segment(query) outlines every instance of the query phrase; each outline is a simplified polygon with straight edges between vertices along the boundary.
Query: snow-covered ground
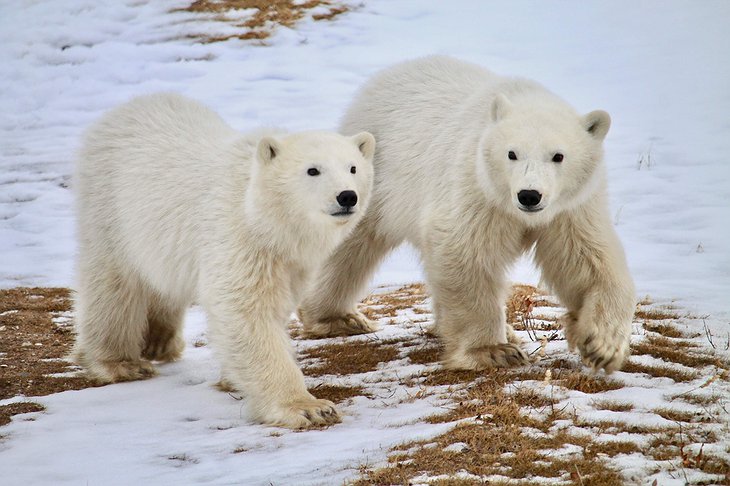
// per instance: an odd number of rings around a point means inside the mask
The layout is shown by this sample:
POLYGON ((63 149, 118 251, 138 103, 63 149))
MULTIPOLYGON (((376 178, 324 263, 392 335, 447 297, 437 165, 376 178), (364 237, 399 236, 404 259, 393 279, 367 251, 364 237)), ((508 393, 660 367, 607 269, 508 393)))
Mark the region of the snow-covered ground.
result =
MULTIPOLYGON (((105 110, 136 95, 167 89, 197 98, 220 112, 233 126, 243 130, 264 124, 297 130, 311 128, 334 129, 355 89, 375 71, 398 61, 435 53, 457 56, 503 73, 535 78, 584 112, 600 108, 610 112, 614 121, 606 144, 612 210, 639 292, 663 303, 673 300, 694 313, 711 315, 706 321, 717 336, 730 332, 730 198, 727 194, 730 177, 730 62, 730 1, 589 2, 369 0, 331 22, 301 21, 295 29, 279 28, 264 47, 241 41, 207 44, 193 43, 190 34, 229 32, 230 26, 171 11, 186 1, 155 2, 79 0, 19 2, 0 1, 0 271, 0 286, 73 285, 74 229, 70 174, 81 131, 105 110)), ((245 423, 238 406, 210 389, 215 367, 203 350, 190 349, 182 362, 164 368, 161 379, 52 396, 43 400, 50 410, 41 420, 12 425, 15 438, 0 451, 0 471, 16 471, 12 483, 76 483, 88 477, 89 484, 191 482, 248 483, 338 482, 370 456, 382 459, 382 447, 419 434, 423 425, 402 429, 388 426, 429 412, 429 403, 374 410, 354 405, 344 425, 327 431, 269 437, 270 429, 251 426, 207 433, 214 424, 245 423), (194 475, 185 466, 163 470, 154 466, 156 459, 136 452, 155 450, 162 462, 191 445, 200 446, 194 475), (217 452, 219 435, 234 434, 247 446, 262 448, 260 454, 226 456, 226 463, 206 460, 217 452), (20 448, 27 433, 35 455, 22 464, 9 460, 16 440, 20 448), (58 454, 59 446, 68 451, 86 451, 83 463, 90 473, 81 475, 80 457, 58 454), (115 436, 115 424, 138 423, 131 436, 115 436), (182 386, 172 409, 164 383, 182 386), (167 429, 152 425, 160 412, 180 419, 165 422, 167 429), (165 444, 167 450, 155 449, 150 444, 165 444)), ((422 281, 418 257, 405 247, 385 262, 372 284, 422 281)), ((514 280, 536 283, 539 276, 525 260, 513 270, 514 280)), ((202 328, 202 316, 191 313, 189 333, 202 328)))

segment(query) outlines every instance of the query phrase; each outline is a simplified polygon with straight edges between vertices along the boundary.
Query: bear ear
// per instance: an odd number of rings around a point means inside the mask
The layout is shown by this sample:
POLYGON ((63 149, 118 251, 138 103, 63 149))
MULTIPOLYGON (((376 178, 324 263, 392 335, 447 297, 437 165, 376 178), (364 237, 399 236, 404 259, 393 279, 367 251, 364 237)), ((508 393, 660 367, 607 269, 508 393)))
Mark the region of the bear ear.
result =
POLYGON ((606 112, 601 110, 597 110, 591 112, 584 116, 583 121, 583 125, 588 132, 595 138, 600 141, 602 141, 608 133, 611 123, 610 115, 606 112))
POLYGON ((257 157, 260 162, 265 165, 270 163, 280 154, 281 150, 280 144, 276 139, 267 136, 260 139, 257 148, 257 157))
POLYGON ((500 93, 501 94, 497 94, 492 103, 491 112, 492 121, 496 122, 502 119, 511 111, 512 107, 512 103, 505 95, 500 93))
POLYGON ((368 132, 361 132, 356 135, 350 138, 353 142, 358 148, 364 157, 368 160, 372 160, 374 155, 375 147, 376 144, 374 136, 368 132))

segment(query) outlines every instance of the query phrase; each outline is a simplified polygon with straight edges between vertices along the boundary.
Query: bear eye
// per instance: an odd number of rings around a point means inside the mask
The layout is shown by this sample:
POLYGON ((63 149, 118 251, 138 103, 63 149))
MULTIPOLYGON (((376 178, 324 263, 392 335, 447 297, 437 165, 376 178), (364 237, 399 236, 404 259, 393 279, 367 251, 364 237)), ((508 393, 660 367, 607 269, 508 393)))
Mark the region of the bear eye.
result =
POLYGON ((320 175, 320 171, 316 168, 309 168, 307 172, 308 175, 311 176, 316 176, 320 175))
POLYGON ((564 158, 563 154, 559 153, 555 153, 552 159, 552 161, 558 163, 562 162, 564 158))
POLYGON ((508 158, 511 160, 517 160, 517 157, 514 151, 509 151, 508 154, 508 158))
POLYGON ((355 166, 351 166, 350 171, 351 174, 356 174, 357 170, 355 166))

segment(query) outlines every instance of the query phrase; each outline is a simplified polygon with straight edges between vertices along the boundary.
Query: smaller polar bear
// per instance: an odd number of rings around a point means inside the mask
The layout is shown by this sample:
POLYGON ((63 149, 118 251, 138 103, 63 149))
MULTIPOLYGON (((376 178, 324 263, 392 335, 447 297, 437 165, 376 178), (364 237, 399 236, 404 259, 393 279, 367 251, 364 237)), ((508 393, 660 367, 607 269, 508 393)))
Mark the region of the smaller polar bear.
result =
POLYGON ((318 278, 317 292, 306 296, 299 310, 307 335, 318 337, 369 332, 376 328, 356 307, 356 301, 381 257, 405 240, 414 245, 421 253, 434 306, 436 329, 445 342, 445 364, 456 369, 479 369, 528 363, 527 355, 509 339, 504 307, 507 294, 506 271, 520 254, 533 248, 545 282, 553 289, 569 311, 564 325, 568 342, 594 369, 617 370, 628 354, 632 318, 635 307, 634 289, 622 249, 609 216, 602 143, 610 127, 610 116, 602 110, 582 115, 534 81, 498 76, 478 66, 445 57, 436 56, 399 64, 378 74, 363 87, 346 114, 341 127, 343 134, 366 130, 377 138, 374 191, 369 213, 325 265, 318 278))
POLYGON ((310 395, 289 343, 286 325, 312 273, 356 225, 367 207, 372 185, 373 136, 364 132, 349 138, 330 132, 307 132, 288 135, 274 131, 242 134, 231 129, 220 117, 202 105, 177 95, 159 94, 139 98, 110 112, 88 132, 76 173, 79 248, 77 297, 75 305, 78 337, 74 357, 101 383, 141 379, 156 373, 150 362, 178 360, 183 350, 182 325, 185 309, 196 300, 207 312, 212 345, 221 359, 222 382, 244 393, 253 419, 265 423, 297 428, 340 421, 333 404, 310 395))

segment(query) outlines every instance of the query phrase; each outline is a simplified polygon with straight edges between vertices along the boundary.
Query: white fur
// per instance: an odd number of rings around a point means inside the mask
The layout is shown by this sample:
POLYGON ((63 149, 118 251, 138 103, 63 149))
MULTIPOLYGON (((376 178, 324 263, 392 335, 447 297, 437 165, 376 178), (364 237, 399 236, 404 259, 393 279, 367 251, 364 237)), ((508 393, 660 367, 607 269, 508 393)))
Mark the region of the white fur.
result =
POLYGON ((88 132, 76 173, 79 244, 77 314, 78 338, 74 356, 101 383, 135 379, 155 374, 151 362, 179 359, 184 345, 181 332, 184 310, 195 300, 207 311, 212 343, 222 361, 222 382, 243 392, 254 420, 296 428, 339 420, 331 402, 314 398, 307 390, 291 349, 286 326, 311 274, 352 229, 367 207, 372 185, 373 136, 364 132, 351 138, 328 132, 307 132, 288 135, 273 131, 242 134, 235 132, 212 111, 191 100, 167 93, 138 98, 110 112, 88 132), (354 190, 360 198, 351 216, 332 216, 341 208, 335 198, 344 190, 354 190), (318 168, 320 175, 308 175, 309 168, 318 168))
POLYGON ((335 252, 318 276, 317 292, 308 296, 300 308, 306 331, 313 337, 371 331, 374 327, 355 307, 358 296, 377 263, 388 251, 405 240, 420 249, 433 298, 437 327, 446 344, 446 364, 455 368, 476 369, 525 363, 528 357, 515 345, 508 342, 504 305, 507 294, 506 270, 520 254, 536 245, 536 259, 547 282, 567 306, 566 334, 571 346, 576 347, 591 366, 611 371, 620 367, 629 351, 630 323, 635 306, 633 284, 608 213, 602 144, 611 122, 607 113, 598 110, 582 117, 560 99, 533 81, 501 77, 477 66, 444 57, 430 57, 394 66, 375 76, 361 90, 342 122, 343 134, 367 129, 379 140, 375 158, 376 181, 370 210, 347 241, 335 252), (516 195, 522 190, 535 190, 541 193, 540 212, 524 212, 516 195), (565 155, 561 164, 551 161, 556 153, 565 155), (514 151, 518 160, 509 160, 509 151, 514 151))

